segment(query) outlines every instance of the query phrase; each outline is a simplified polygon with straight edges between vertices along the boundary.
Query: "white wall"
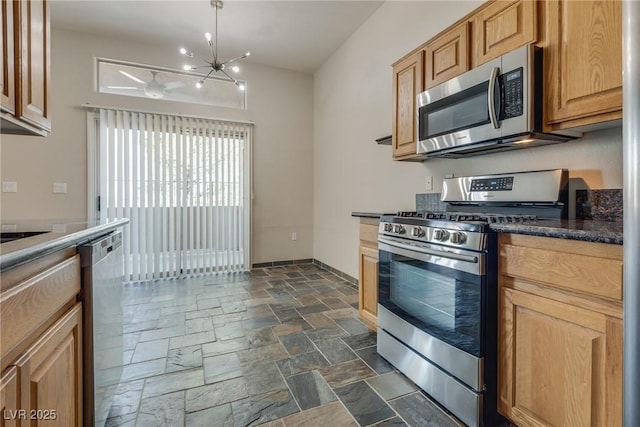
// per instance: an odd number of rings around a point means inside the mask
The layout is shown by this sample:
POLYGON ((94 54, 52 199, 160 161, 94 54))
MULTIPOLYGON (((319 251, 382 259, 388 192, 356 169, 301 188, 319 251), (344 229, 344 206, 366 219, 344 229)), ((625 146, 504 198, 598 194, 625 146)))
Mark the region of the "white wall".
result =
POLYGON ((481 1, 391 1, 382 5, 314 75, 314 257, 357 278, 358 219, 350 216, 353 211, 391 212, 415 209, 415 193, 425 193, 424 183, 425 176, 433 176, 434 192, 440 192, 443 175, 451 173, 458 175, 490 173, 563 167, 569 169, 574 188, 622 188, 621 160, 622 154, 620 128, 587 134, 582 140, 561 145, 536 148, 459 160, 445 159, 430 160, 423 163, 395 162, 391 160, 391 146, 377 146, 374 139, 391 134, 392 80, 391 64, 478 6, 481 1))
POLYGON ((94 57, 104 57, 180 69, 182 62, 175 46, 151 46, 124 40, 106 39, 90 35, 54 29, 52 35, 52 80, 51 101, 53 130, 48 138, 2 135, 1 154, 1 180, 18 182, 19 192, 15 194, 2 193, 0 214, 3 220, 20 219, 78 219, 86 217, 87 168, 86 155, 86 111, 78 107, 83 103, 239 120, 251 120, 255 125, 254 142, 253 263, 312 257, 312 115, 312 77, 308 75, 254 64, 243 63, 242 78, 248 81, 248 110, 244 111, 98 93, 94 91, 94 57), (52 182, 67 182, 68 194, 52 194, 52 182), (297 231, 298 241, 290 241, 291 231, 297 231))

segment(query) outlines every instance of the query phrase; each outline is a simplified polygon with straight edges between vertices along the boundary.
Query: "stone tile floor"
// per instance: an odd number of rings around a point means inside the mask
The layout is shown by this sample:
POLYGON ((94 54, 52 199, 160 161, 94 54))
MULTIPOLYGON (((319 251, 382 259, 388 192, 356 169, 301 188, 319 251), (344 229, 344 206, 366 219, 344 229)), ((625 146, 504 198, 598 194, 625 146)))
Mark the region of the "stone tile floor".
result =
POLYGON ((459 422, 435 405, 407 379, 375 353, 376 335, 359 320, 357 309, 358 289, 335 275, 311 264, 254 269, 249 273, 180 280, 167 280, 127 285, 125 289, 124 323, 126 364, 106 426, 238 426, 261 425, 284 427, 293 426, 460 426, 459 422))

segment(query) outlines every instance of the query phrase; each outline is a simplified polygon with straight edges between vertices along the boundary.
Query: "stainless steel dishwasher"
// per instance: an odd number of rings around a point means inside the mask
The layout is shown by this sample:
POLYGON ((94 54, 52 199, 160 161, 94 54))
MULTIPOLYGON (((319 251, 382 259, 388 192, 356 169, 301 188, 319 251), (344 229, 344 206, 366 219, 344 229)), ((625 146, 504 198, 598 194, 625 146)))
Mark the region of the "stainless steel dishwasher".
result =
POLYGON ((83 327, 84 352, 83 359, 85 368, 83 372, 84 378, 83 409, 85 426, 104 426, 122 373, 124 352, 122 315, 123 267, 122 236, 119 230, 77 247, 81 257, 82 275, 83 327))

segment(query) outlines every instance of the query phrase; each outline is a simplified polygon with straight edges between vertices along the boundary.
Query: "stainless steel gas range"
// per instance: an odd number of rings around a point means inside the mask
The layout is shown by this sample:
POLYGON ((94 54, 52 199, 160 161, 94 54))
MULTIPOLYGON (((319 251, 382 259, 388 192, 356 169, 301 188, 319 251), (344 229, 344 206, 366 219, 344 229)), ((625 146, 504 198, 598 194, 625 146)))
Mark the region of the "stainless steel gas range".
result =
POLYGON ((378 329, 377 351, 431 396, 465 423, 472 426, 487 426, 502 423, 496 409, 497 363, 497 239, 489 224, 497 222, 524 222, 547 218, 563 218, 567 216, 567 194, 568 174, 566 169, 444 179, 442 199, 447 205, 447 212, 402 212, 395 216, 382 216, 378 234, 379 252, 378 329))

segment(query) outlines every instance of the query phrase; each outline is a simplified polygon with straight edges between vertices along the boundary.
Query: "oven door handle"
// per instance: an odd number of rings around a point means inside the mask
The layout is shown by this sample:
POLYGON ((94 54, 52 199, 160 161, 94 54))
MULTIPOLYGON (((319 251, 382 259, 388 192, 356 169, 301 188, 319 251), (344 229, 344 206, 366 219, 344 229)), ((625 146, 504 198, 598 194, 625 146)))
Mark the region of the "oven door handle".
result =
POLYGON ((459 254, 446 251, 436 250, 424 247, 405 244, 379 237, 378 242, 385 245, 408 251, 415 252, 422 254, 435 256, 457 260, 472 263, 478 263, 478 256, 459 254))

